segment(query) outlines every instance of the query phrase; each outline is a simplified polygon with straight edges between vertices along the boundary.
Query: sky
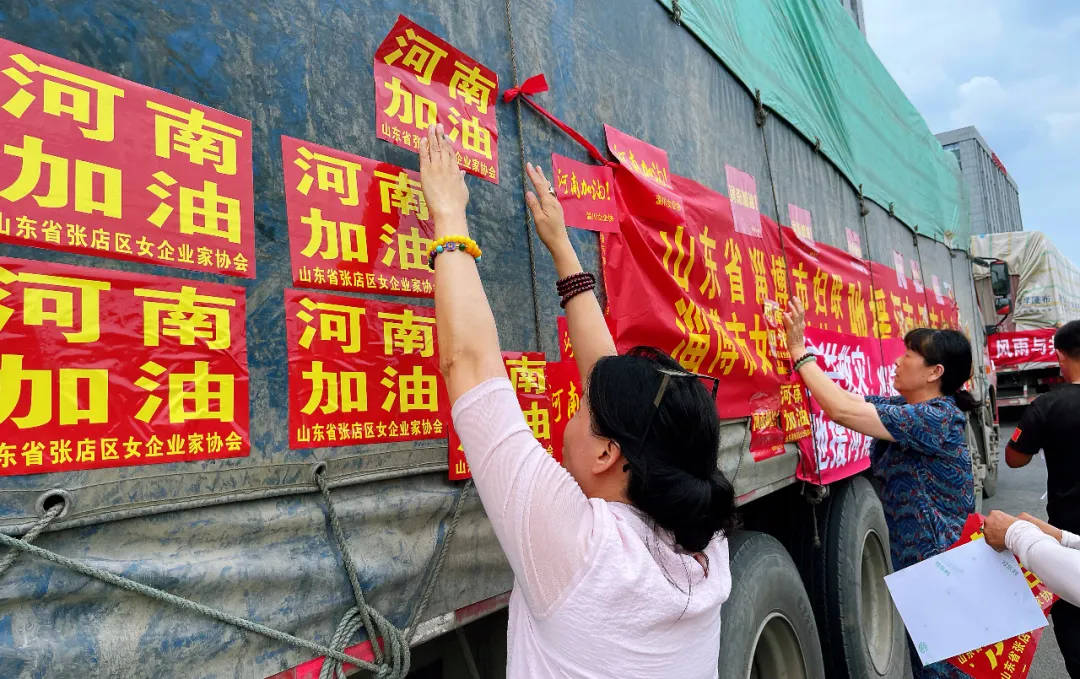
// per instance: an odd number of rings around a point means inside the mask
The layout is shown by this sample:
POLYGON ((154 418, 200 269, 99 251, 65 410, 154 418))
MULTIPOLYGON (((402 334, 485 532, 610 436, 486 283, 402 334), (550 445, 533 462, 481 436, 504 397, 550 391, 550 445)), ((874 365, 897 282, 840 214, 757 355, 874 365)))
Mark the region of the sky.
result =
POLYGON ((1045 232, 1072 262, 1080 266, 1080 93, 1080 3, 1071 0, 863 0, 868 41, 891 74, 923 116, 933 134, 974 124, 1019 187, 1023 228, 1045 232))

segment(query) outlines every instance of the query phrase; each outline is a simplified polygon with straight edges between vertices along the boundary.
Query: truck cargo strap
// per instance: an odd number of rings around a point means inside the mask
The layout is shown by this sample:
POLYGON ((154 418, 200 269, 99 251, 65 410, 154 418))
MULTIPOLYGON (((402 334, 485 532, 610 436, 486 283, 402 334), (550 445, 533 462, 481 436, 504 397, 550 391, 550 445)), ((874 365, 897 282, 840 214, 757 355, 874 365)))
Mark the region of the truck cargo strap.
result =
POLYGON ((64 500, 60 497, 21 539, 0 532, 0 543, 12 549, 0 561, 0 579, 21 553, 28 554, 105 583, 218 621, 277 641, 313 652, 326 658, 320 673, 320 679, 345 678, 344 664, 372 672, 380 679, 404 679, 409 671, 411 659, 410 647, 422 615, 430 599, 458 524, 463 506, 472 488, 472 480, 463 485, 452 507, 445 535, 436 547, 421 582, 420 596, 404 628, 399 629, 366 602, 353 559, 347 548, 344 533, 333 504, 323 464, 315 466, 313 478, 325 502, 328 521, 342 558, 357 605, 349 609, 339 621, 330 645, 319 644, 167 592, 31 544, 64 510, 64 500), (362 626, 370 642, 376 662, 370 662, 343 653, 353 636, 362 626))

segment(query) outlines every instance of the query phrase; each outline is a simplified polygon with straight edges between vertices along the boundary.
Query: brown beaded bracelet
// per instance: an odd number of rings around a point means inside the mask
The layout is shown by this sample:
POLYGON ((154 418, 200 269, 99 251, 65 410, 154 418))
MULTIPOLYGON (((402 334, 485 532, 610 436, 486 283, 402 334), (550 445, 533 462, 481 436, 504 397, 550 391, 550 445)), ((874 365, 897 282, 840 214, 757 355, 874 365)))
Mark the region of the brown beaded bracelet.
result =
POLYGON ((595 285, 595 277, 590 272, 580 272, 566 277, 557 281, 556 286, 557 294, 563 296, 569 291, 577 286, 587 282, 595 285))
POLYGON ((595 277, 591 274, 586 274, 583 276, 579 276, 573 280, 568 282, 564 285, 558 285, 559 291, 562 298, 560 304, 561 308, 565 308, 570 299, 582 293, 595 289, 596 284, 595 277))

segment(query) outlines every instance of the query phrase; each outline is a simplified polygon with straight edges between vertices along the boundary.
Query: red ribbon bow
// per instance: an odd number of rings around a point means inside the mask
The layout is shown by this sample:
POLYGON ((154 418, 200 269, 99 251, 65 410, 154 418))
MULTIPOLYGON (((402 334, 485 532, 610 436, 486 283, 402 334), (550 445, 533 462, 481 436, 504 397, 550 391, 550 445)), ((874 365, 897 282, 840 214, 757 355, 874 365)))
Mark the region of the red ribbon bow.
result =
POLYGON ((557 118, 533 100, 531 95, 548 91, 548 85, 545 76, 541 73, 527 79, 518 87, 511 88, 504 91, 503 96, 504 102, 509 102, 519 97, 539 113, 548 119, 583 147, 595 161, 609 166, 616 166, 614 162, 607 160, 600 151, 578 132, 557 118))

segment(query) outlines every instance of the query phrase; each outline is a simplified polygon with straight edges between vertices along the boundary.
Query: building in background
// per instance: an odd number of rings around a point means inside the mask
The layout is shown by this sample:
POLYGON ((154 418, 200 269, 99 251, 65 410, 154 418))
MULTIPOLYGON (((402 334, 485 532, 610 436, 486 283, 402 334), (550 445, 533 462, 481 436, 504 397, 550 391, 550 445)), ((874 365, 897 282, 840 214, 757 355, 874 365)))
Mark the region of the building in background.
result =
POLYGON ((863 9, 863 0, 840 0, 843 7, 852 17, 860 31, 865 35, 866 31, 863 9))
POLYGON ((1004 165, 991 149, 975 127, 969 126, 935 135, 945 150, 952 152, 959 163, 968 193, 972 235, 1003 233, 1023 230, 1017 185, 1009 175, 1004 165))

